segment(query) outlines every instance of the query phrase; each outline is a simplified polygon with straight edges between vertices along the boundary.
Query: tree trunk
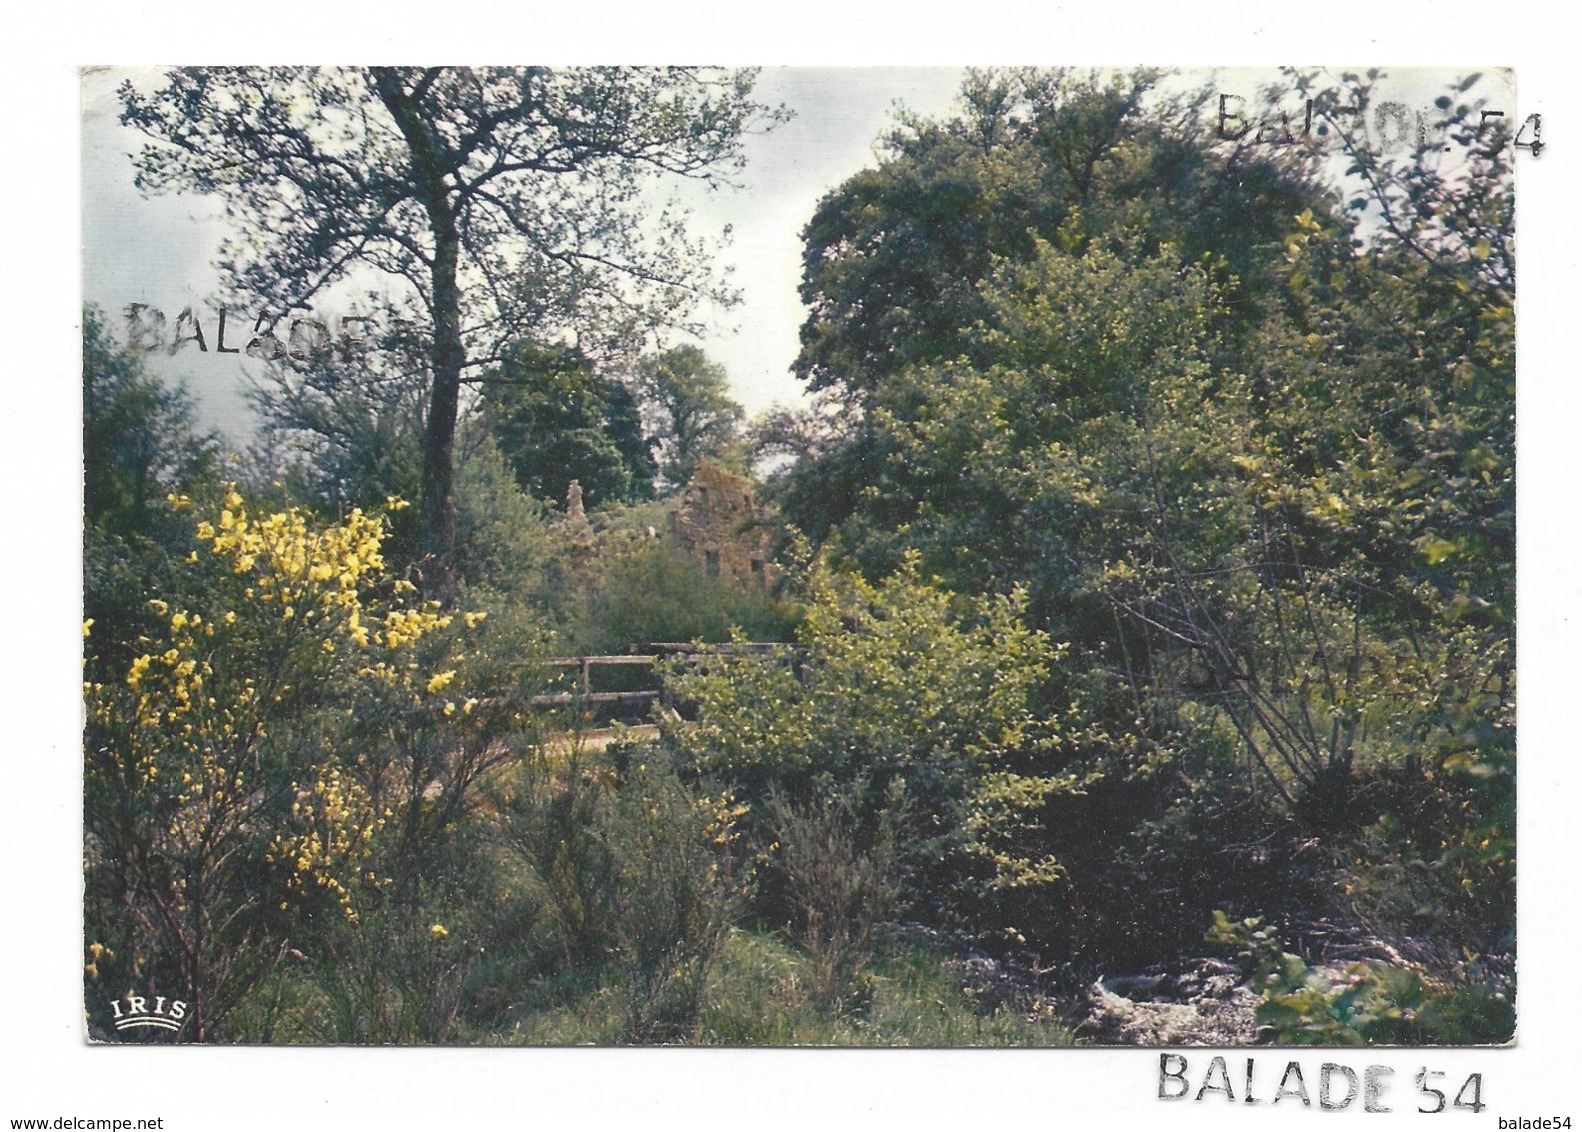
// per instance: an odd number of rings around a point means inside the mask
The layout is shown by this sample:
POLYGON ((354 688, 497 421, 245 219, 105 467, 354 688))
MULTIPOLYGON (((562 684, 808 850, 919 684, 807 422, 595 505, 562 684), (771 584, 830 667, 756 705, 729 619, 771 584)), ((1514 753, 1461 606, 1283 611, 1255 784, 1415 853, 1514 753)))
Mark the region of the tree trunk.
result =
POLYGON ((447 232, 436 233, 436 255, 432 273, 435 326, 431 355, 433 372, 429 407, 423 442, 421 565, 423 595, 449 608, 455 601, 457 583, 455 561, 456 514, 453 493, 453 451, 464 350, 461 334, 457 268, 458 238, 452 221, 447 232))
POLYGON ((443 141, 436 136, 394 69, 379 67, 371 69, 374 85, 405 139, 412 157, 412 169, 436 244, 431 265, 433 336, 430 355, 432 370, 430 401, 423 442, 423 460, 419 584, 424 596, 450 608, 456 597, 455 536, 455 507, 453 495, 453 451, 461 375, 466 356, 460 328, 460 296, 457 274, 460 242, 442 155, 443 141))

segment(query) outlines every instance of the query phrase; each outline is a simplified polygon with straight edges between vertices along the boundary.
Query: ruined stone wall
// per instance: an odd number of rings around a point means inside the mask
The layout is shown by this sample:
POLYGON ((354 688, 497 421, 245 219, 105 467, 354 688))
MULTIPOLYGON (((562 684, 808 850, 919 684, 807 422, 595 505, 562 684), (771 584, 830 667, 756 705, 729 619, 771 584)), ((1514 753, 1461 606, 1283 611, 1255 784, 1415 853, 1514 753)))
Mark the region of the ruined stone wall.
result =
POLYGON ((678 506, 668 514, 668 537, 713 576, 734 579, 744 585, 767 587, 773 580, 770 558, 774 541, 768 510, 757 503, 751 482, 708 463, 701 464, 681 495, 678 506))

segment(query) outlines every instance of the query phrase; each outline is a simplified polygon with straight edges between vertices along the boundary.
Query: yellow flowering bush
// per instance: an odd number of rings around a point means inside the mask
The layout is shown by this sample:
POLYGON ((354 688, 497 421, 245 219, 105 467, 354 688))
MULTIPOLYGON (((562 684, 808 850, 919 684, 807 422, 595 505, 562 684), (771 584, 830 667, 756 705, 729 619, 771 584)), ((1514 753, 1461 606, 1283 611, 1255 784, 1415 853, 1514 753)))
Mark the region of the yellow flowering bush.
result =
MULTIPOLYGON (((175 592, 147 600, 160 632, 139 638, 124 671, 100 660, 90 625, 85 625, 85 795, 91 891, 118 905, 100 911, 108 919, 129 911, 151 961, 197 1000, 193 1029, 200 1038, 273 966, 299 916, 333 911, 354 919, 357 889, 381 886, 379 840, 399 805, 422 807, 444 769, 432 761, 414 769, 408 744, 391 736, 433 732, 429 721, 460 717, 479 727, 482 713, 458 712, 454 696, 466 678, 451 614, 419 598, 412 583, 389 577, 380 551, 384 518, 356 510, 337 523, 319 524, 299 507, 255 515, 233 486, 206 508, 184 497, 170 497, 174 510, 191 513, 194 539, 175 592)), ((435 750, 456 744, 473 753, 471 773, 487 743, 446 737, 429 743, 435 750)))

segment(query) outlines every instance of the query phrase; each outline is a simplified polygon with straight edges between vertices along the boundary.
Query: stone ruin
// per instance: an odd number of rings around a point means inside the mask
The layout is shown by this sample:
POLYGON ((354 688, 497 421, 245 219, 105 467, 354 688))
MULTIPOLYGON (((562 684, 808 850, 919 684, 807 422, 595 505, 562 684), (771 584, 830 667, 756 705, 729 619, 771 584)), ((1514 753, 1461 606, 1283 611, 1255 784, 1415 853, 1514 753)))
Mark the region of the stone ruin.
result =
POLYGON ((767 588, 773 581, 772 553, 774 540, 772 520, 768 509, 757 502, 751 481, 706 462, 701 464, 679 497, 679 505, 668 513, 666 536, 705 569, 709 576, 733 579, 741 585, 767 588))
MULTIPOLYGON (((730 579, 743 586, 767 589, 780 575, 771 562, 777 529, 768 508, 758 503, 750 480, 703 462, 677 498, 677 505, 666 513, 665 529, 646 528, 646 538, 663 538, 703 568, 710 577, 730 579)), ((573 480, 568 488, 565 511, 556 521, 577 568, 584 569, 629 540, 645 538, 643 531, 597 531, 585 512, 580 482, 573 480)))

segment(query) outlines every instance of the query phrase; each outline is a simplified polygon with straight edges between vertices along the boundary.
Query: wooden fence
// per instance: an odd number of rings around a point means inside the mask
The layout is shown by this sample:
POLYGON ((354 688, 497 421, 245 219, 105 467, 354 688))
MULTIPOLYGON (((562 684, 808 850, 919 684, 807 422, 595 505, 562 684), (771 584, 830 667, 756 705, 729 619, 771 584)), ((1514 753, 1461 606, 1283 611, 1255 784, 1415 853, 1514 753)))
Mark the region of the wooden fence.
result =
POLYGON ((776 642, 744 642, 708 646, 709 652, 697 652, 698 644, 691 642, 647 642, 632 646, 632 652, 624 655, 592 655, 545 658, 534 663, 545 668, 577 668, 577 691, 539 694, 530 698, 533 705, 562 707, 582 704, 642 708, 664 697, 664 689, 657 686, 649 689, 604 692, 593 690, 592 669, 597 666, 654 667, 661 661, 679 656, 690 663, 702 661, 713 655, 773 655, 793 652, 794 646, 776 642))

